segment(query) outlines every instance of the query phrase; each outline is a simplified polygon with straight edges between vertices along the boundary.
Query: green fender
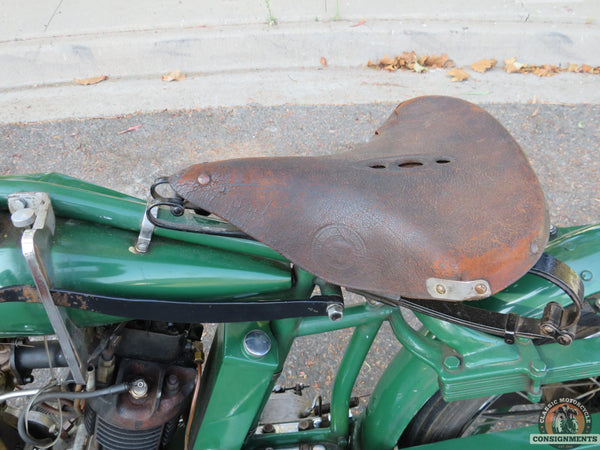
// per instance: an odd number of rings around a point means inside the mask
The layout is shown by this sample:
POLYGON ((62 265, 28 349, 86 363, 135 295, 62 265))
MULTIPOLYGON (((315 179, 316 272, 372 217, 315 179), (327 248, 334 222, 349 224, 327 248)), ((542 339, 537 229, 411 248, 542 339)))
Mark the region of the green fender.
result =
POLYGON ((412 418, 435 392, 439 391, 438 376, 431 367, 402 347, 383 374, 373 393, 363 419, 358 428, 360 447, 364 449, 379 449, 394 448, 401 434, 412 418))

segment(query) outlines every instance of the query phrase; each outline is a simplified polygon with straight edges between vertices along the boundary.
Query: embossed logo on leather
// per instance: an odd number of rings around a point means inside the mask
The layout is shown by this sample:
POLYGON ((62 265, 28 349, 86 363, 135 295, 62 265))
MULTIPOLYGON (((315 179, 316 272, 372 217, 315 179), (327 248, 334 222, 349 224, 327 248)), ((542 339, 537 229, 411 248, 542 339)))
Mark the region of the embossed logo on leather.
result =
POLYGON ((363 239, 358 233, 348 226, 341 224, 332 224, 324 227, 317 231, 312 241, 311 248, 311 255, 314 262, 319 266, 327 270, 337 272, 348 272, 357 269, 363 262, 362 260, 366 252, 366 247, 363 239))

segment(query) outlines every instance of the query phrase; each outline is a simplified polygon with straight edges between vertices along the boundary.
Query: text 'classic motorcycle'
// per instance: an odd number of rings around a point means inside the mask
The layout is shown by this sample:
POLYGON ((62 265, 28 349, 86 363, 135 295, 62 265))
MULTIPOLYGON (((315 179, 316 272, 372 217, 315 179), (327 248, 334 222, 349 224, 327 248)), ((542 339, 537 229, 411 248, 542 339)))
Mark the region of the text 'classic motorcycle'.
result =
POLYGON ((148 202, 56 173, 0 177, 0 449, 212 449, 341 448, 388 449, 418 446, 429 449, 502 448, 563 443, 571 435, 570 446, 598 445, 600 374, 600 225, 560 228, 550 226, 542 188, 520 147, 504 128, 483 109, 461 100, 445 97, 422 97, 401 103, 370 141, 342 154, 315 157, 247 158, 194 165, 152 184, 148 202), (295 338, 349 328, 354 330, 337 372, 330 400, 302 395, 303 384, 288 390, 276 384, 295 338), (353 386, 376 334, 386 321, 402 346, 375 385, 367 407, 356 412, 353 386), (203 324, 218 324, 209 351, 203 346, 203 324), (365 299, 351 306, 343 304, 348 291, 365 299), (541 422, 553 423, 545 434, 541 422))

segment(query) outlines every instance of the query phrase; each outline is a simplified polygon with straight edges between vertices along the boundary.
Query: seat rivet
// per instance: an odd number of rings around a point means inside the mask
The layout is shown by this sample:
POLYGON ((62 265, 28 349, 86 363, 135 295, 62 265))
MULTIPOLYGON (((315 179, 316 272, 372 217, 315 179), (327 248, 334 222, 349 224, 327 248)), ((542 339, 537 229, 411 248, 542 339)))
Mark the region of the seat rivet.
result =
POLYGON ((482 283, 480 283, 475 286, 475 290, 477 294, 482 295, 486 293, 487 291, 488 290, 486 285, 482 283))
POLYGON ((440 284, 439 283, 436 287, 436 292, 441 295, 445 294, 446 292, 446 287, 444 285, 440 284))
POLYGON ((209 175, 205 173, 201 173, 198 177, 197 180, 200 185, 205 185, 209 184, 211 180, 209 175))

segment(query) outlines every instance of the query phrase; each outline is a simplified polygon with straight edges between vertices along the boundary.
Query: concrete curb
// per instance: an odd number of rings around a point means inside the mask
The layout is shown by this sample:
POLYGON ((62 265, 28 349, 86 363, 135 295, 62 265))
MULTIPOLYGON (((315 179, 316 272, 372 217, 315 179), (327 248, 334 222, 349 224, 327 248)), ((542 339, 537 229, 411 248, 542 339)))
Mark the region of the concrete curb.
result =
POLYGON ((562 25, 507 23, 477 23, 430 21, 426 23, 391 20, 369 22, 353 28, 352 22, 306 23, 287 24, 275 26, 255 25, 152 31, 138 31, 57 37, 0 43, 0 89, 56 84, 101 74, 116 77, 141 78, 168 73, 177 68, 187 73, 212 73, 232 71, 294 69, 320 66, 320 58, 325 57, 330 67, 363 67, 370 59, 376 60, 387 54, 391 56, 414 50, 419 54, 447 54, 459 65, 468 65, 482 58, 495 58, 499 60, 516 56, 523 62, 530 64, 551 64, 584 63, 595 66, 600 65, 600 35, 595 28, 584 25, 562 25))
POLYGON ((499 69, 481 74, 471 71, 469 81, 453 83, 442 68, 427 73, 399 72, 391 73, 364 68, 326 68, 318 69, 299 69, 231 72, 190 76, 181 82, 163 82, 157 77, 142 79, 137 78, 110 79, 97 85, 85 86, 70 84, 11 90, 0 94, 0 123, 28 122, 74 118, 105 117, 135 113, 169 110, 188 110, 216 107, 232 107, 256 104, 267 106, 290 104, 363 104, 381 102, 397 102, 421 95, 435 94, 456 96, 474 103, 522 103, 537 102, 573 104, 580 103, 600 103, 599 75, 562 73, 553 77, 540 78, 532 74, 508 74, 499 69))

